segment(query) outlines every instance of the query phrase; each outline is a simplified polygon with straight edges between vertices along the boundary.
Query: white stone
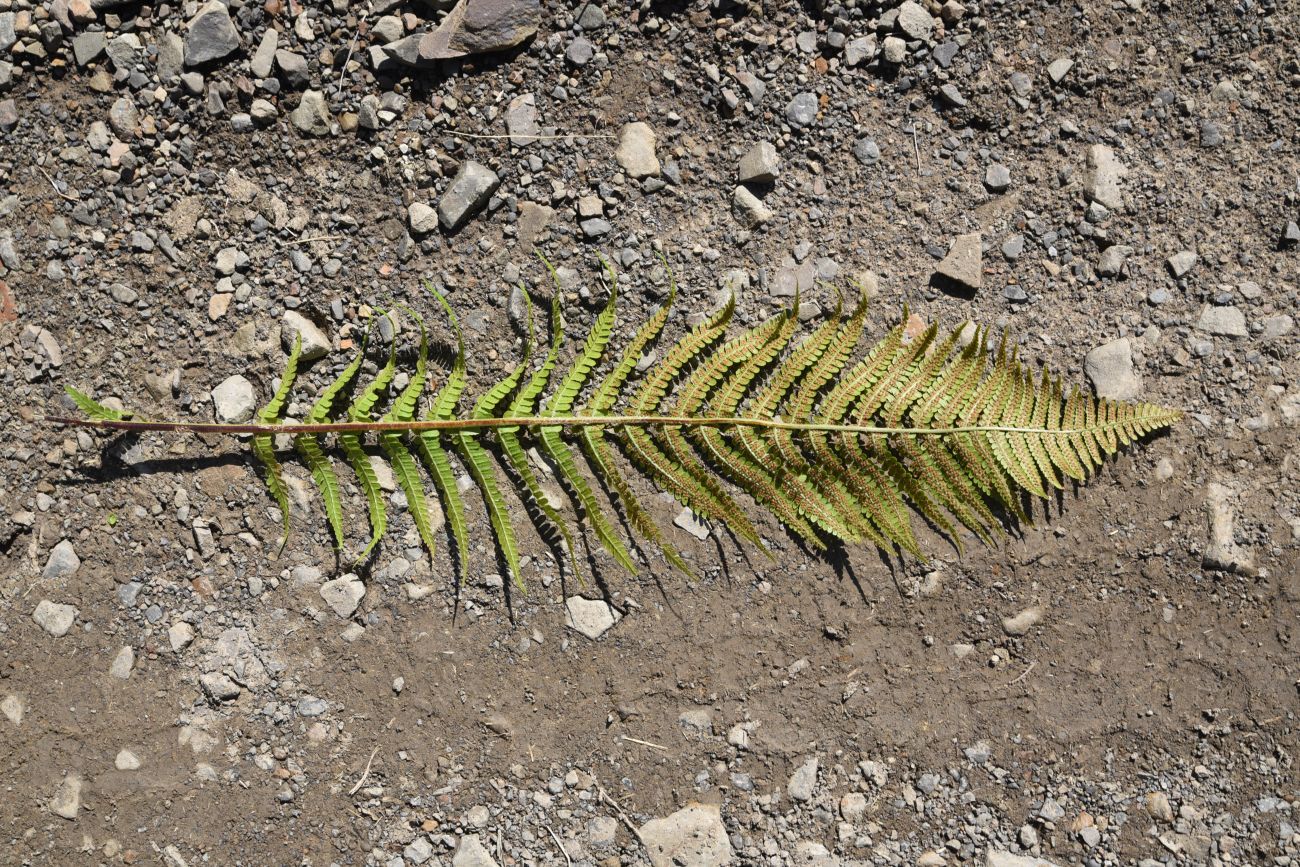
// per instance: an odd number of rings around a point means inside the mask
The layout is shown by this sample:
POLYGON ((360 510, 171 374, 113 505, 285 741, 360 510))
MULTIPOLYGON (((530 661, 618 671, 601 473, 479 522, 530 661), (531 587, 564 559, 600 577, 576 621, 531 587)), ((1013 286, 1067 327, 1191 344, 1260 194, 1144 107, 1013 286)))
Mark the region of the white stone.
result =
POLYGON ((1202 310, 1196 325, 1197 330, 1214 335, 1238 338, 1250 336, 1244 315, 1240 309, 1230 306, 1216 306, 1206 305, 1202 310))
POLYGON ((80 776, 75 774, 68 774, 59 784, 48 804, 51 811, 63 818, 70 820, 77 819, 81 806, 81 793, 83 782, 80 776))
POLYGON ((1036 857, 1015 855, 1011 853, 990 848, 986 854, 985 867, 1057 867, 1052 862, 1036 857))
POLYGON ((634 179, 659 176, 661 172, 660 163, 655 152, 656 134, 649 124, 642 122, 628 123, 622 128, 615 157, 626 173, 634 179))
POLYGON ((61 637, 67 633, 75 621, 78 611, 74 606, 50 602, 49 600, 41 600, 34 610, 32 617, 35 622, 50 635, 54 637, 61 637))
POLYGON ((128 749, 124 749, 119 751, 115 758, 115 766, 118 770, 127 771, 138 770, 141 766, 141 761, 135 753, 128 749))
POLYGON ((438 226, 438 216, 434 208, 424 202, 417 201, 408 206, 408 218, 411 230, 419 235, 427 234, 436 230, 438 226))
POLYGON ((1109 210, 1117 212, 1123 209, 1124 201, 1121 183, 1129 172, 1115 155, 1111 148, 1099 144, 1090 146, 1086 155, 1086 163, 1087 169, 1084 181, 1084 193, 1089 201, 1097 202, 1109 210))
POLYGON ((934 19, 921 5, 913 0, 907 0, 898 7, 897 20, 898 29, 913 40, 929 40, 934 28, 934 19))
POLYGON ((356 575, 350 574, 325 582, 321 586, 320 595, 337 615, 345 619, 350 618, 356 611, 366 592, 364 585, 356 575))
POLYGON ((460 839, 452 858, 452 867, 499 867, 482 843, 478 835, 466 835, 460 839))
POLYGON ((733 851, 717 805, 691 804, 669 816, 649 821, 639 829, 639 836, 649 855, 653 867, 678 867, 683 864, 692 867, 720 867, 732 863, 733 851))
POLYGON ((739 184, 734 190, 733 195, 732 214, 737 221, 746 228, 752 228, 770 221, 775 216, 773 211, 769 208, 745 186, 739 184))
POLYGON ((221 423, 240 423, 251 419, 257 407, 255 390, 251 382, 241 375, 236 374, 228 378, 212 390, 211 394, 216 420, 221 423))
POLYGON ((574 595, 565 600, 565 625, 592 640, 597 639, 611 628, 621 619, 622 615, 603 600, 594 600, 574 595))
POLYGON ((115 656, 109 670, 110 677, 124 680, 130 678, 135 662, 135 653, 133 648, 129 646, 123 646, 115 656))
POLYGON ((10 694, 0 701, 0 711, 12 724, 16 726, 21 724, 24 714, 25 707, 22 700, 18 695, 10 694))
POLYGON ((180 652, 187 648, 194 640, 195 633, 192 625, 184 621, 177 621, 168 630, 168 640, 173 652, 180 652))
POLYGON ((332 344, 329 338, 320 327, 297 311, 287 309, 282 318, 282 341, 287 351, 291 348, 295 339, 300 338, 302 342, 300 354, 300 358, 305 361, 312 361, 323 357, 331 351, 332 344))
POLYGON ((1003 619, 1002 626, 1005 633, 1010 636, 1021 636, 1025 634, 1035 625, 1040 622, 1044 614, 1042 607, 1034 606, 1025 609, 1013 616, 1003 619))

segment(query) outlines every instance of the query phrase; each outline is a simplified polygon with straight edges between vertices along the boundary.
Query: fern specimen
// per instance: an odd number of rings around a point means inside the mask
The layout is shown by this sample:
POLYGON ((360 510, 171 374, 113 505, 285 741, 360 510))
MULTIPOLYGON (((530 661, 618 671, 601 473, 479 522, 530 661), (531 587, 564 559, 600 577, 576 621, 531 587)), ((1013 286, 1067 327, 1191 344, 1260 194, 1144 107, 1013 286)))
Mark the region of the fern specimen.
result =
POLYGON ((107 408, 72 388, 66 390, 87 417, 54 422, 117 430, 171 430, 248 434, 283 519, 281 547, 290 530, 287 491, 275 451, 275 435, 290 435, 320 494, 335 546, 344 547, 342 491, 324 438, 333 436, 366 498, 371 532, 357 559, 367 558, 388 527, 383 495, 364 441, 372 434, 393 468, 422 542, 433 555, 436 539, 419 464, 423 464, 440 496, 461 579, 468 563, 468 524, 450 453, 454 451, 483 498, 498 549, 511 579, 522 586, 517 542, 501 480, 513 483, 537 527, 551 538, 580 577, 575 535, 530 465, 530 457, 546 462, 567 492, 582 523, 614 561, 633 573, 637 563, 597 492, 602 486, 619 505, 626 527, 658 546, 669 563, 688 574, 691 568, 640 503, 614 457, 616 448, 654 482, 697 513, 766 551, 763 539, 735 494, 742 490, 812 549, 859 541, 924 558, 910 516, 915 512, 961 547, 961 527, 988 542, 1004 531, 1007 519, 1027 521, 1026 495, 1045 498, 1071 480, 1082 482, 1120 447, 1176 421, 1180 413, 1147 403, 1127 404, 1064 389, 1045 372, 1036 380, 1002 338, 990 356, 984 330, 963 344, 961 327, 942 337, 933 324, 917 336, 900 325, 853 361, 867 319, 864 301, 848 313, 841 308, 799 342, 797 306, 727 339, 735 299, 684 335, 639 377, 636 366, 666 326, 677 286, 600 378, 616 323, 617 281, 610 270, 610 297, 558 384, 546 392, 559 368, 564 336, 558 290, 550 312, 550 339, 541 363, 532 368, 533 312, 527 301, 527 339, 522 360, 465 412, 458 412, 467 382, 464 345, 454 314, 444 298, 434 293, 451 323, 457 347, 448 373, 430 370, 427 332, 418 317, 420 340, 409 382, 397 395, 386 395, 397 371, 395 345, 374 380, 357 389, 370 332, 353 360, 320 396, 302 421, 282 420, 298 368, 300 345, 295 343, 275 394, 251 424, 216 424, 142 420, 107 408))

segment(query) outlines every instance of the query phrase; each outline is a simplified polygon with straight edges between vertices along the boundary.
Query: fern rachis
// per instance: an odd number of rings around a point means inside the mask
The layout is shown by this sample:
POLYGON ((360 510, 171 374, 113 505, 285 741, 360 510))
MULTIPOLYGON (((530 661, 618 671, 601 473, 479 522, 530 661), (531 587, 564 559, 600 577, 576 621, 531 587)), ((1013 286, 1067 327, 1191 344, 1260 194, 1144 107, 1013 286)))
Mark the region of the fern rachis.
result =
POLYGON ((628 528, 661 548, 668 562, 688 573, 690 567, 638 501, 612 454, 617 447, 652 480, 702 516, 763 547, 758 531, 724 481, 745 492, 809 546, 866 540, 884 549, 923 555, 910 524, 913 510, 959 545, 959 525, 987 542, 1004 528, 999 512, 1027 521, 1022 495, 1045 497, 1067 479, 1082 481, 1121 446, 1175 422, 1180 414, 1148 403, 1128 404, 1069 393, 1045 373, 1036 380, 1003 341, 991 355, 983 351, 984 331, 962 345, 960 328, 940 340, 936 326, 912 338, 900 325, 855 362, 850 361, 866 321, 863 303, 846 317, 840 310, 800 342, 794 308, 727 340, 732 302, 677 341, 645 375, 635 378, 636 363, 661 334, 677 291, 642 327, 602 378, 595 379, 615 332, 617 291, 611 270, 611 296, 564 376, 556 376, 564 334, 558 304, 551 307, 551 338, 542 362, 530 375, 532 315, 523 360, 464 412, 457 411, 467 381, 463 342, 451 308, 437 295, 455 333, 457 354, 436 394, 423 321, 414 374, 399 395, 385 398, 397 369, 395 345, 377 376, 344 406, 343 394, 355 388, 368 341, 300 421, 281 421, 299 365, 296 344, 275 395, 251 424, 221 424, 142 420, 109 410, 72 388, 68 392, 87 417, 52 421, 107 429, 249 434, 288 533, 287 496, 273 446, 275 434, 290 435, 323 499, 335 546, 343 546, 341 491, 325 446, 331 436, 352 466, 366 499, 372 531, 360 555, 368 557, 388 526, 384 505, 364 441, 373 435, 396 472, 419 536, 432 556, 435 536, 419 469, 422 463, 435 484, 463 578, 468 550, 466 514, 447 447, 452 447, 483 497, 492 532, 512 580, 521 584, 518 545, 500 483, 511 480, 541 530, 554 533, 576 573, 580 575, 572 530, 544 493, 526 456, 529 444, 547 459, 583 522, 615 561, 632 572, 636 564, 579 464, 619 503, 628 528), (376 420, 375 408, 386 399, 388 409, 376 420))

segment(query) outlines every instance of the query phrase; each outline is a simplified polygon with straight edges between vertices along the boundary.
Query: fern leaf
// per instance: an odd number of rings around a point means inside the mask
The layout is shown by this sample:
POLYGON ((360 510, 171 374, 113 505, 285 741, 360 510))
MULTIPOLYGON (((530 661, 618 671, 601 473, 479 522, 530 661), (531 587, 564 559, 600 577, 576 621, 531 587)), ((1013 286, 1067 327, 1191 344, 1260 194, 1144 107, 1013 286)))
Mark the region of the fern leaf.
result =
MULTIPOLYGON (((463 586, 468 565, 468 530, 463 502, 448 455, 442 444, 442 433, 436 429, 418 432, 416 436, 417 452, 430 473, 443 504, 444 515, 456 547, 457 586, 463 586)), ((446 422, 451 420, 466 383, 465 357, 463 338, 455 313, 444 297, 426 283, 427 290, 433 294, 448 317, 456 342, 456 351, 448 378, 434 399, 425 419, 446 422)))
MULTIPOLYGON (((376 473, 362 444, 360 435, 353 432, 340 432, 338 441, 355 473, 366 500, 372 534, 355 562, 365 561, 387 530, 387 515, 383 500, 383 492, 376 473)), ((356 423, 370 421, 373 408, 394 377, 396 370, 396 346, 395 341, 390 347, 387 361, 374 380, 362 390, 347 409, 347 417, 356 423)))
MULTIPOLYGON (((290 514, 287 488, 284 481, 282 468, 275 455, 274 434, 260 434, 253 437, 251 449, 264 468, 266 486, 280 508, 282 520, 282 534, 277 550, 277 557, 287 543, 290 530, 290 514)), ((257 415, 259 422, 265 425, 275 424, 279 422, 297 373, 297 367, 301 349, 301 337, 297 336, 292 346, 280 384, 273 396, 257 415)))
POLYGON ((131 417, 132 413, 114 410, 104 406, 80 391, 71 386, 65 385, 64 390, 88 419, 98 421, 121 421, 131 417))

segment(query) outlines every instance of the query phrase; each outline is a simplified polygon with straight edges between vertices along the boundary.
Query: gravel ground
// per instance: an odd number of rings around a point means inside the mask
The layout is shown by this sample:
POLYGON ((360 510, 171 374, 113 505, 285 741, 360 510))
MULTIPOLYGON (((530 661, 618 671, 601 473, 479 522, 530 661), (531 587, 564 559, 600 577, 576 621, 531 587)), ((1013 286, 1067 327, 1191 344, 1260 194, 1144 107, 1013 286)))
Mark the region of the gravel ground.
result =
MULTIPOLYGON (((1300 14, 1287 2, 770 2, 466 1, 345 3, 0 1, 0 418, 14 435, 0 450, 0 864, 625 865, 1286 865, 1300 863, 1296 774, 1300 344, 1294 321, 1300 277, 1300 14), (474 393, 516 364, 521 281, 551 292, 535 248, 556 265, 571 335, 583 334, 606 295, 599 255, 619 270, 624 341, 668 292, 668 264, 682 287, 673 335, 736 293, 739 323, 752 324, 798 300, 810 328, 855 284, 873 295, 872 338, 909 313, 953 328, 968 319, 1006 330, 1021 356, 1099 394, 1183 408, 1184 423, 1118 457, 1088 486, 1052 501, 1000 546, 958 551, 927 533, 928 562, 887 562, 869 549, 830 559, 809 556, 771 520, 759 524, 775 558, 739 549, 642 482, 637 488, 702 578, 687 582, 653 555, 640 577, 604 570, 608 598, 565 579, 545 542, 521 533, 528 593, 508 596, 482 511, 471 513, 472 552, 458 606, 446 543, 429 558, 390 479, 393 525, 368 567, 353 572, 365 507, 345 484, 351 555, 336 558, 305 470, 289 467, 294 534, 277 560, 278 513, 237 440, 170 435, 100 438, 40 421, 67 410, 66 383, 167 418, 242 418, 271 394, 293 334, 312 350, 302 396, 323 388, 346 364, 375 310, 410 304, 448 340, 424 281, 445 293, 465 326, 474 393)), ((414 321, 400 312, 380 336, 413 339, 414 321)))

